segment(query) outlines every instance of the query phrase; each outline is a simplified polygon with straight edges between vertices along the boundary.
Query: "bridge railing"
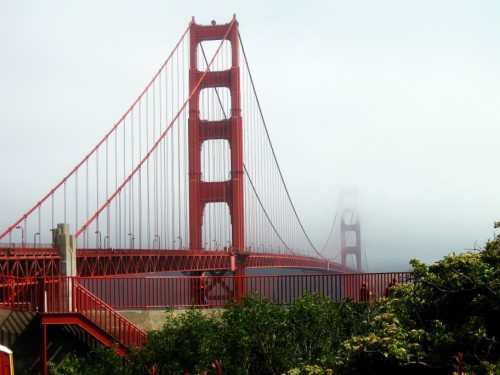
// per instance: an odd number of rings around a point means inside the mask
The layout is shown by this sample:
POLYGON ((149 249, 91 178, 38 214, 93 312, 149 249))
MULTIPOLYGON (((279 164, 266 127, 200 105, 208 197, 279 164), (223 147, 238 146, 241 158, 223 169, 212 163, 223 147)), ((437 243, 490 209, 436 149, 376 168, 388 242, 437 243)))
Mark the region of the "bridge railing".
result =
POLYGON ((22 311, 39 311, 42 306, 41 303, 41 299, 43 287, 43 278, 24 278, 9 276, 0 276, 0 308, 22 311))
POLYGON ((193 306, 216 307, 224 307, 246 294, 268 299, 273 303, 284 305, 292 304, 297 298, 301 298, 307 293, 318 293, 337 301, 344 299, 362 300, 385 296, 391 291, 387 288, 396 283, 412 283, 412 274, 408 272, 389 273, 284 275, 252 276, 207 276, 202 279, 199 277, 173 276, 95 277, 91 278, 77 277, 73 278, 57 277, 26 279, 6 276, 0 277, 0 307, 15 310, 28 310, 55 313, 80 312, 86 309, 95 310, 100 300, 99 309, 150 309, 183 308, 193 306))
POLYGON ((0 244, 0 256, 25 256, 29 257, 52 256, 60 256, 59 249, 54 248, 47 244, 26 244, 21 246, 20 244, 0 244))
POLYGON ((408 283, 412 281, 412 274, 408 272, 397 272, 393 273, 335 274, 329 274, 253 276, 207 276, 202 279, 198 277, 172 276, 154 277, 147 276, 125 277, 79 278, 79 282, 86 288, 114 309, 145 309, 184 308, 192 306, 217 307, 224 307, 246 294, 251 294, 259 297, 268 299, 273 303, 284 305, 292 304, 295 300, 302 297, 307 293, 318 293, 337 301, 344 299, 362 300, 385 296, 391 291, 387 288, 396 283, 408 283), (202 291, 200 285, 204 286, 202 291))

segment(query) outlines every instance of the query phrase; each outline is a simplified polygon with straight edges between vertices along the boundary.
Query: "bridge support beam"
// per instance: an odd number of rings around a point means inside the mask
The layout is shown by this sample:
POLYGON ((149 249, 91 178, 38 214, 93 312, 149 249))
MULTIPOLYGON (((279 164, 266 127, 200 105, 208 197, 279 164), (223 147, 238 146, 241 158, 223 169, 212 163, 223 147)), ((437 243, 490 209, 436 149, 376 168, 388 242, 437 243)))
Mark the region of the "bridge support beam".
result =
MULTIPOLYGON (((227 204, 229 208, 231 226, 232 242, 231 249, 233 253, 230 269, 236 275, 245 276, 245 262, 240 260, 244 250, 244 243, 243 140, 241 108, 238 23, 234 17, 231 23, 223 25, 218 25, 214 22, 210 25, 198 25, 193 22, 190 31, 190 74, 189 78, 191 97, 189 104, 188 139, 189 149, 189 184, 190 246, 191 250, 198 250, 203 248, 202 230, 204 209, 208 203, 222 202, 227 204), (210 182, 202 180, 201 159, 202 144, 208 140, 226 140, 230 148, 230 179, 223 181, 214 181, 210 182), (231 46, 231 66, 229 70, 203 72, 198 70, 198 47, 201 42, 212 40, 227 40, 231 46), (200 93, 204 88, 228 88, 231 96, 231 117, 222 120, 214 119, 200 119, 200 93)), ((235 297, 238 301, 245 288, 238 283, 234 287, 235 297)), ((195 285, 191 292, 196 296, 195 285)))
POLYGON ((190 31, 190 90, 193 94, 189 102, 188 140, 189 148, 189 185, 190 249, 199 250, 203 248, 202 231, 204 208, 209 203, 223 202, 228 205, 230 214, 232 241, 231 249, 235 254, 244 252, 244 209, 243 186, 243 149, 239 60, 239 38, 237 21, 233 18, 231 23, 223 25, 198 25, 193 22, 190 31), (201 159, 202 144, 208 140, 226 140, 230 147, 230 180, 209 182, 202 180, 201 159), (229 70, 203 72, 198 70, 198 47, 201 42, 212 40, 227 40, 231 46, 231 66, 229 70), (200 92, 206 88, 221 88, 228 88, 231 96, 231 117, 223 120, 209 119, 200 119, 200 92))
MULTIPOLYGON (((63 293, 63 298, 65 302, 67 311, 69 312, 73 311, 73 279, 71 278, 77 276, 76 251, 76 243, 75 236, 70 234, 69 224, 58 224, 56 228, 52 229, 52 245, 60 250, 61 262, 61 276, 68 277, 66 280, 61 280, 60 293, 63 293)), ((42 345, 42 372, 44 375, 48 374, 48 369, 47 364, 48 360, 47 351, 47 324, 42 317, 43 340, 42 345)), ((43 296, 43 312, 46 312, 45 298, 45 290, 43 296)))
POLYGON ((74 235, 70 234, 69 224, 58 224, 56 228, 52 229, 53 246, 59 248, 61 259, 61 276, 71 276, 69 277, 77 276, 76 253, 76 243, 74 235))
POLYGON ((361 250, 360 227, 359 218, 354 210, 345 209, 342 215, 341 226, 341 260, 343 268, 347 267, 347 255, 354 255, 356 258, 356 271, 362 272, 361 261, 361 250), (348 222, 345 220, 348 219, 348 222))

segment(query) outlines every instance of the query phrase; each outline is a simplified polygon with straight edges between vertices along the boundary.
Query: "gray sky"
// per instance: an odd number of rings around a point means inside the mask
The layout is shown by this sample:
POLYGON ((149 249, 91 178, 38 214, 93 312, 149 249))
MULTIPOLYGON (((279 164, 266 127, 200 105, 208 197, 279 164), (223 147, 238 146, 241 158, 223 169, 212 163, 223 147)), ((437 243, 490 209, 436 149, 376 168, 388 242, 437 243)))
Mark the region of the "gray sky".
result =
POLYGON ((449 253, 480 246, 493 235, 493 222, 500 219, 500 175, 498 171, 500 128, 500 3, 496 1, 253 1, 44 1, 2 2, 0 14, 0 174, 0 228, 1 232, 51 189, 92 148, 129 107, 175 45, 193 15, 203 25, 213 20, 226 24, 235 12, 264 114, 288 187, 305 225, 319 248, 325 241, 342 189, 358 189, 363 245, 370 271, 407 267, 410 257, 430 263, 449 253))

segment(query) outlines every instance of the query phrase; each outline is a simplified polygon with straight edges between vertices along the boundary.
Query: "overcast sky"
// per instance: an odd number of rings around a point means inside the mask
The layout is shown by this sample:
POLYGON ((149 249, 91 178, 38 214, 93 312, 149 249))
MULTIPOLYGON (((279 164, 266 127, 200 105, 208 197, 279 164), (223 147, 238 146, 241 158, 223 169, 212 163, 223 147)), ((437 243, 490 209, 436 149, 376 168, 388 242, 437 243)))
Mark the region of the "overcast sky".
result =
POLYGON ((52 188, 93 147, 130 106, 175 45, 193 15, 200 24, 229 22, 235 12, 264 114, 287 185, 305 226, 319 248, 325 240, 343 188, 358 190, 362 245, 370 271, 408 267, 408 260, 416 257, 430 264, 449 253, 481 246, 493 235, 493 222, 500 219, 500 176, 499 169, 500 109, 500 1, 450 1, 335 1, 60 1, 1 1, 0 14, 0 232, 10 225, 52 188))

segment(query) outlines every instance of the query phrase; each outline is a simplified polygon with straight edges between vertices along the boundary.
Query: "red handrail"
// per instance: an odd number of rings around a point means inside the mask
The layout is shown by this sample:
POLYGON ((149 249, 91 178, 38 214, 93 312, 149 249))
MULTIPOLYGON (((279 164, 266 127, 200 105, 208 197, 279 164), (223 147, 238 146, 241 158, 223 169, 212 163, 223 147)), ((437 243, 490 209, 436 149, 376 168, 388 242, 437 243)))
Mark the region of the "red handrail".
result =
POLYGON ((10 276, 0 276, 0 308, 27 311, 37 311, 46 314, 80 314, 123 346, 128 347, 132 346, 141 347, 146 337, 146 333, 117 312, 115 309, 149 309, 182 308, 194 305, 209 307, 223 307, 235 301, 236 296, 253 294, 260 298, 267 298, 273 303, 285 305, 290 304, 307 293, 319 293, 337 301, 348 299, 367 301, 372 298, 387 297, 390 293, 390 287, 396 283, 412 283, 412 272, 394 272, 388 273, 301 275, 241 276, 208 276, 203 278, 179 276, 147 277, 101 277, 97 278, 65 277, 22 278, 10 276))
POLYGON ((251 294, 267 299, 277 304, 287 305, 308 293, 319 293, 337 301, 348 298, 356 300, 386 296, 390 291, 389 287, 394 283, 407 283, 412 281, 412 272, 394 272, 393 273, 281 275, 257 276, 207 276, 203 281, 207 284, 202 297, 198 291, 199 277, 171 276, 152 277, 148 276, 120 277, 81 277, 67 278, 63 277, 23 278, 7 276, 0 276, 0 307, 15 310, 29 310, 50 313, 71 313, 87 310, 92 302, 98 310, 131 309, 150 309, 183 308, 195 305, 207 307, 223 307, 235 300, 236 296, 251 294), (70 282, 75 290, 69 293, 70 282))
POLYGON ((46 277, 44 280, 44 308, 43 313, 48 314, 80 314, 116 340, 118 342, 126 347, 134 346, 141 347, 147 334, 113 309, 110 306, 93 294, 82 285, 78 277, 46 277))
POLYGON ((43 279, 31 278, 24 278, 9 276, 0 276, 0 308, 22 311, 39 311, 40 305, 40 289, 41 291, 40 283, 43 279))
POLYGON ((148 334, 136 326, 101 300, 87 290, 75 280, 74 288, 76 301, 77 311, 114 338, 120 343, 127 347, 135 346, 141 348, 147 335, 148 334))

